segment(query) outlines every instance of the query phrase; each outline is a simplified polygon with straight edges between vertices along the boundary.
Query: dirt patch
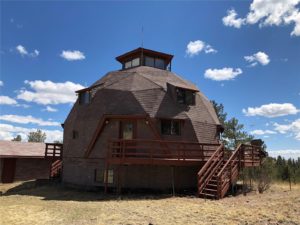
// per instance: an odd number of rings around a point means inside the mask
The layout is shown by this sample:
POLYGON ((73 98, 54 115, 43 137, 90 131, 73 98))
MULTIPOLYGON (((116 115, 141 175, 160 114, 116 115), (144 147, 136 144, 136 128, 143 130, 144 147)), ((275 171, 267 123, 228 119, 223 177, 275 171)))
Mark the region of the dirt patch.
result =
POLYGON ((0 224, 73 224, 77 225, 104 224, 210 224, 300 224, 300 186, 294 186, 291 192, 286 184, 275 184, 270 190, 263 194, 258 194, 253 192, 244 196, 228 197, 218 201, 213 201, 200 199, 193 196, 177 197, 172 197, 168 195, 127 195, 120 197, 113 195, 106 196, 101 193, 89 192, 83 192, 62 188, 58 186, 52 186, 46 185, 35 187, 31 187, 22 190, 10 191, 15 185, 0 185, 2 192, 6 192, 0 198, 0 224))

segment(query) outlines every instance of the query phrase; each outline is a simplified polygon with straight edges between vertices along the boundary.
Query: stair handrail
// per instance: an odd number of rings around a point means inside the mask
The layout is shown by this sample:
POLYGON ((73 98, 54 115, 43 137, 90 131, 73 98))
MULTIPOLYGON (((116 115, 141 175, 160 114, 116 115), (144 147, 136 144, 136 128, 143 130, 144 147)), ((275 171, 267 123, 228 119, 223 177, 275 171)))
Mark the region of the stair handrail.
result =
POLYGON ((218 177, 220 177, 226 168, 228 167, 229 163, 230 163, 232 162, 234 157, 236 157, 236 156, 242 148, 241 148, 243 145, 241 142, 237 147, 235 151, 234 151, 230 157, 224 165, 223 167, 219 172, 217 176, 218 177))
POLYGON ((223 149, 224 145, 223 142, 211 156, 209 159, 200 170, 198 173, 198 176, 202 175, 206 170, 208 166, 209 166, 211 162, 219 152, 220 151, 223 149))
POLYGON ((222 161, 219 159, 222 157, 221 153, 223 152, 224 154, 224 147, 223 143, 222 143, 213 154, 200 170, 198 173, 198 195, 208 183, 211 178, 214 174, 216 170, 222 161), (207 170, 211 167, 212 167, 211 170, 207 170), (199 185, 200 184, 202 185, 199 185))

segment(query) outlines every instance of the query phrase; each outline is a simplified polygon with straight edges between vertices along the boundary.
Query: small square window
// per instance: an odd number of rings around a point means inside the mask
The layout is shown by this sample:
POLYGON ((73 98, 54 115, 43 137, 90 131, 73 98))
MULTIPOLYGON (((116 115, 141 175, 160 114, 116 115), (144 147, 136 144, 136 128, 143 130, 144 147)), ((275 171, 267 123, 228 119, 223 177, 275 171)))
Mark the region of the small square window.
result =
POLYGON ((73 139, 77 139, 79 136, 79 135, 78 131, 74 130, 72 132, 72 137, 73 139))
POLYGON ((184 89, 180 88, 177 88, 176 90, 177 98, 177 102, 181 104, 191 105, 195 105, 195 95, 196 95, 194 91, 184 89))
POLYGON ((79 104, 83 105, 85 104, 89 104, 90 102, 90 92, 88 91, 83 92, 79 93, 79 104))
POLYGON ((187 90, 185 96, 185 100, 187 105, 195 105, 195 92, 187 90))
POLYGON ((177 88, 176 93, 177 91, 177 102, 181 104, 185 104, 185 90, 183 89, 177 88))

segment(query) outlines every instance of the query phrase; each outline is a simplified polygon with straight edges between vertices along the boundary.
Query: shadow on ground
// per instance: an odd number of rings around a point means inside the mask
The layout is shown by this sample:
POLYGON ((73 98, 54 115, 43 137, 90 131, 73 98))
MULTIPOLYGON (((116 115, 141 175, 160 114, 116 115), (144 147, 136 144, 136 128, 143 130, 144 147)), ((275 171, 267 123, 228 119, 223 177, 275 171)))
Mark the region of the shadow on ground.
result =
MULTIPOLYGON (((98 201, 121 200, 129 200, 129 201, 150 199, 155 200, 169 198, 173 196, 171 190, 165 190, 164 192, 160 192, 153 190, 134 190, 134 195, 132 190, 123 190, 122 194, 120 195, 114 192, 114 190, 110 190, 110 193, 104 194, 103 188, 92 190, 87 190, 65 187, 61 183, 45 180, 38 180, 36 181, 27 181, 20 184, 9 189, 2 194, 2 196, 22 195, 27 196, 35 196, 40 197, 44 200, 50 200, 73 201, 98 201)), ((194 198, 196 197, 195 192, 189 191, 185 193, 181 192, 175 195, 178 197, 182 196, 194 198)))

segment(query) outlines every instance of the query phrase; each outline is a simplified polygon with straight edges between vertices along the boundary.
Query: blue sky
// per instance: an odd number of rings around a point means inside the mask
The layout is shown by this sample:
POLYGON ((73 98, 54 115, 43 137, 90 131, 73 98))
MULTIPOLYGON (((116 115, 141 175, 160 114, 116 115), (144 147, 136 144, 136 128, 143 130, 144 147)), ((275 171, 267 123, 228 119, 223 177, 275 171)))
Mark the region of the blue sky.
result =
POLYGON ((109 71, 120 69, 120 65, 114 58, 119 55, 140 46, 143 38, 144 47, 175 55, 172 65, 172 71, 195 83, 208 98, 224 104, 229 117, 237 117, 245 126, 246 130, 265 140, 270 151, 290 156, 300 156, 300 10, 299 1, 283 0, 284 8, 273 0, 255 0, 250 1, 152 2, 73 2, 69 1, 59 2, 1 2, 1 19, 0 120, 1 125, 0 139, 10 139, 17 134, 25 135, 32 129, 38 128, 47 131, 49 141, 61 138, 62 130, 59 125, 65 120, 75 98, 74 90, 91 84, 109 71))

